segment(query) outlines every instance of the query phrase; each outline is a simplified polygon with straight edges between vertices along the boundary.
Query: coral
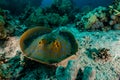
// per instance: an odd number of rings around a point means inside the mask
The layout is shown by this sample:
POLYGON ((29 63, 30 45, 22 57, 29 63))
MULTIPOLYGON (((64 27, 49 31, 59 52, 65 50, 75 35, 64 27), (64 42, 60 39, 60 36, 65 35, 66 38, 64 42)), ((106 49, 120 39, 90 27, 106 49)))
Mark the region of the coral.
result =
POLYGON ((61 20, 60 25, 61 26, 62 26, 68 23, 69 21, 69 19, 67 15, 64 15, 60 17, 60 22, 61 20))
MULTIPOLYGON (((91 11, 82 17, 80 17, 82 18, 78 20, 81 20, 76 22, 76 26, 82 28, 86 30, 90 30, 101 29, 105 26, 107 25, 103 24, 107 22, 107 17, 106 13, 107 9, 104 7, 99 7, 97 8, 96 8, 92 11, 91 11)), ((79 17, 79 16, 78 15, 78 17, 79 17)))
POLYGON ((65 13, 69 12, 72 8, 73 6, 71 0, 54 0, 53 5, 54 5, 59 8, 57 9, 60 10, 62 14, 65 13))
POLYGON ((78 19, 78 21, 76 21, 76 26, 77 28, 83 30, 81 29, 88 30, 101 30, 106 31, 112 29, 119 30, 120 28, 119 23, 120 25, 120 17, 119 19, 120 15, 120 10, 118 9, 120 5, 120 1, 118 4, 114 4, 107 7, 109 8, 103 7, 98 7, 86 14, 81 17, 82 16, 77 16, 76 14, 76 19, 78 19), (79 19, 77 18, 80 17, 79 19))
POLYGON ((12 14, 13 15, 19 15, 25 11, 23 10, 27 7, 26 6, 30 5, 28 6, 39 7, 42 1, 43 0, 35 0, 37 1, 32 0, 26 1, 28 0, 20 0, 22 1, 17 0, 13 0, 9 1, 5 0, 1 0, 0 6, 1 8, 9 10, 12 14), (18 5, 18 3, 19 3, 19 4, 18 5), (13 4, 14 4, 14 5, 13 6, 13 4), (9 7, 8 8, 8 6, 9 6, 9 7))
POLYGON ((66 15, 61 16, 60 14, 56 13, 50 13, 52 12, 44 14, 43 10, 40 8, 38 8, 35 12, 30 15, 24 22, 27 26, 32 26, 30 25, 34 26, 41 25, 42 26, 51 27, 55 27, 64 25, 68 23, 69 21, 68 16, 66 15))
POLYGON ((10 12, 7 10, 1 9, 0 7, 0 32, 2 37, 1 38, 3 37, 5 40, 6 37, 15 35, 19 36, 21 32, 22 34, 23 32, 26 28, 25 26, 24 28, 24 26, 20 24, 20 21, 13 18, 13 16, 11 16, 10 12), (22 26, 22 27, 21 28, 21 26, 22 26), (18 29, 19 29, 19 30, 18 31, 18 29), (22 30, 21 31, 21 29, 22 29, 22 30), (18 35, 18 33, 19 33, 19 34, 18 35))
POLYGON ((56 70, 56 76, 57 80, 76 80, 78 72, 80 68, 80 66, 78 66, 76 62, 74 61, 76 60, 72 60, 68 61, 68 63, 66 67, 65 68, 61 66, 59 66, 56 70))
MULTIPOLYGON (((43 9, 39 8, 34 11, 36 12, 31 13, 29 17, 26 19, 25 20, 23 19, 25 24, 28 26, 31 26, 29 25, 34 26, 40 24, 38 25, 43 24, 44 24, 44 22, 45 16, 44 18, 42 10, 43 9)), ((28 15, 23 15, 26 16, 28 15)))
POLYGON ((6 62, 2 64, 0 64, 0 75, 2 79, 6 79, 9 78, 9 79, 13 77, 14 76, 15 77, 16 75, 17 77, 20 70, 21 72, 22 68, 19 63, 19 55, 21 54, 17 54, 16 57, 13 58, 15 59, 11 59, 6 62), (19 69, 15 69, 15 67, 18 67, 16 66, 20 66, 19 69), (13 63, 15 62, 12 60, 16 60, 16 64, 13 63), (15 65, 13 66, 12 67, 13 64, 15 65), (16 71, 13 70, 14 68, 15 70, 16 71), (8 62, 10 63, 7 63, 8 62))
POLYGON ((94 15, 90 15, 89 19, 88 17, 88 22, 86 23, 84 27, 86 28, 84 29, 89 29, 96 21, 97 23, 97 17, 94 15))
POLYGON ((112 27, 116 30, 120 30, 120 22, 119 24, 116 24, 112 27))
POLYGON ((115 10, 120 11, 120 1, 118 0, 114 0, 112 5, 108 7, 114 8, 114 11, 117 11, 115 10))
POLYGON ((111 55, 112 54, 108 53, 109 49, 103 48, 99 49, 91 49, 90 52, 92 58, 96 60, 102 60, 106 61, 110 60, 111 56, 111 55))
POLYGON ((1 29, 0 30, 2 29, 5 24, 4 18, 0 15, 0 25, 1 29))
POLYGON ((49 67, 45 65, 38 63, 32 60, 30 60, 26 58, 24 60, 25 64, 24 65, 20 64, 21 60, 20 61, 21 53, 22 52, 18 51, 15 56, 10 59, 6 62, 2 64, 0 64, 0 78, 1 80, 6 79, 17 79, 24 80, 28 79, 28 80, 32 79, 32 80, 36 79, 39 80, 44 79, 42 80, 49 79, 50 79, 52 75, 53 76, 54 76, 55 70, 55 68, 53 67, 49 67))
POLYGON ((94 69, 91 67, 87 66, 88 67, 85 67, 83 74, 83 76, 82 80, 95 80, 95 77, 96 73, 95 69, 94 69))
POLYGON ((34 9, 36 8, 28 6, 25 8, 25 12, 20 15, 19 18, 22 24, 24 21, 25 20, 32 14, 30 13, 32 13, 36 10, 34 9))
POLYGON ((112 5, 110 6, 109 7, 109 12, 110 16, 109 25, 112 26, 113 29, 118 30, 120 29, 120 25, 119 27, 120 21, 120 17, 119 19, 120 15, 120 10, 119 10, 116 8, 114 7, 119 7, 120 5, 112 5))
POLYGON ((109 6, 110 10, 109 12, 114 15, 119 16, 120 16, 120 11, 114 8, 114 6, 109 6))
POLYGON ((68 16, 66 15, 60 16, 59 14, 53 13, 49 13, 45 15, 47 15, 48 24, 51 25, 51 24, 55 26, 62 26, 68 23, 69 19, 68 21, 68 16))
POLYGON ((5 23, 4 19, 0 14, 0 39, 2 39, 6 38, 7 35, 4 27, 5 23))
POLYGON ((3 10, 5 9, 0 8, 0 15, 3 16, 4 20, 5 19, 7 18, 7 14, 11 13, 7 10, 3 10))
POLYGON ((103 29, 105 28, 103 22, 98 21, 94 23, 91 27, 92 30, 96 30, 103 29))
POLYGON ((48 24, 51 24, 55 26, 59 26, 57 25, 61 22, 60 18, 62 17, 58 14, 54 13, 50 13, 46 14, 47 16, 46 17, 48 21, 48 24))
POLYGON ((45 8, 41 8, 33 9, 33 11, 29 10, 28 9, 28 13, 27 11, 25 12, 29 14, 24 14, 23 17, 24 15, 27 19, 24 18, 22 21, 28 26, 30 27, 31 25, 34 26, 43 26, 50 27, 54 28, 55 27, 67 25, 69 23, 74 22, 75 18, 75 13, 76 15, 78 11, 79 13, 79 9, 76 9, 72 4, 71 0, 54 0, 52 5, 49 7, 45 8), (30 15, 29 12, 32 12, 30 15))
POLYGON ((105 61, 109 60, 110 56, 111 57, 110 53, 108 53, 109 49, 103 48, 101 49, 99 49, 98 52, 99 52, 98 55, 99 58, 105 60, 105 61))

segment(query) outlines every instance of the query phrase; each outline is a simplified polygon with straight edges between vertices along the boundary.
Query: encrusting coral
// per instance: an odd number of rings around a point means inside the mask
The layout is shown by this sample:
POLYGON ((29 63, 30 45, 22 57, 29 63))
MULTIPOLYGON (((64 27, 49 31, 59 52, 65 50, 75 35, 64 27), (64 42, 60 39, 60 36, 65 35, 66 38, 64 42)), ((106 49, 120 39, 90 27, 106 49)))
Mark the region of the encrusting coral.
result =
POLYGON ((67 24, 69 20, 67 15, 65 15, 61 16, 60 14, 51 12, 47 13, 44 14, 44 13, 43 9, 39 8, 34 11, 36 12, 31 13, 29 17, 26 19, 25 19, 24 23, 28 26, 35 26, 39 25, 44 26, 51 27, 55 26, 54 27, 56 26, 63 25, 67 24))
POLYGON ((85 29, 89 29, 95 22, 97 22, 98 19, 97 18, 95 15, 91 15, 88 20, 88 21, 85 25, 85 29))

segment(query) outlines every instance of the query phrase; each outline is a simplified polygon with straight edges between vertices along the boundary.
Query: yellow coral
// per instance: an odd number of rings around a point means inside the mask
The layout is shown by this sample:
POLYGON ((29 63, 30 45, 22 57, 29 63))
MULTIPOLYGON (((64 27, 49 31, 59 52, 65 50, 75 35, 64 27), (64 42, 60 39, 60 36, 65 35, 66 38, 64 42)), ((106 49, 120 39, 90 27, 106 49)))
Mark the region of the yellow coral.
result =
POLYGON ((89 29, 92 25, 93 24, 98 20, 96 16, 97 15, 91 15, 89 19, 88 20, 88 21, 85 26, 85 29, 89 29))
POLYGON ((108 7, 112 10, 109 11, 114 11, 114 15, 119 16, 120 16, 120 11, 119 11, 112 6, 110 6, 108 7))

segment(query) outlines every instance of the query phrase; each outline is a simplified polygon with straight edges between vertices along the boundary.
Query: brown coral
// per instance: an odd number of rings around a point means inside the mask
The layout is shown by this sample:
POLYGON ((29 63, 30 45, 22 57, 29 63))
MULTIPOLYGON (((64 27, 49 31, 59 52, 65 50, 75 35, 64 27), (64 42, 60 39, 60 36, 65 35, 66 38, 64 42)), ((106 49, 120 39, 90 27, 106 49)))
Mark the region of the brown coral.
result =
POLYGON ((111 55, 108 53, 109 49, 103 48, 98 50, 99 51, 98 56, 100 59, 104 59, 106 61, 109 59, 111 55))
POLYGON ((103 48, 99 49, 97 49, 91 50, 91 56, 93 59, 98 60, 98 59, 101 60, 99 59, 107 61, 109 60, 111 56, 109 52, 108 54, 109 49, 103 48))

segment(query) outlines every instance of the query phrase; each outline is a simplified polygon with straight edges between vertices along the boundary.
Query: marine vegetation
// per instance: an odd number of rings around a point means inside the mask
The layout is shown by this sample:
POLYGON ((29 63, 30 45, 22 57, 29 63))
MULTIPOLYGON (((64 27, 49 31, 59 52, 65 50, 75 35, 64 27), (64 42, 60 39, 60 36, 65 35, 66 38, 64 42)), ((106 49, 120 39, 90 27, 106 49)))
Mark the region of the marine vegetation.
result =
POLYGON ((0 39, 2 39, 6 38, 7 35, 4 27, 5 23, 3 16, 0 15, 0 39))
POLYGON ((40 25, 41 26, 45 26, 53 28, 60 26, 63 26, 69 24, 67 23, 71 23, 74 22, 75 18, 75 14, 80 11, 78 10, 80 9, 76 9, 72 4, 71 0, 52 0, 54 1, 52 5, 50 7, 44 8, 40 8, 40 7, 36 9, 31 9, 29 6, 27 11, 27 8, 26 11, 28 14, 23 14, 22 18, 20 18, 21 21, 25 23, 26 26, 31 27, 40 25))
POLYGON ((30 29, 27 31, 21 36, 20 43, 21 50, 23 51, 23 55, 24 55, 29 58, 36 61, 47 64, 57 63, 70 56, 76 53, 78 46, 74 37, 70 32, 66 31, 53 31, 49 28, 43 27, 38 27, 30 29))

